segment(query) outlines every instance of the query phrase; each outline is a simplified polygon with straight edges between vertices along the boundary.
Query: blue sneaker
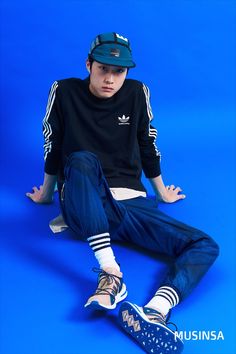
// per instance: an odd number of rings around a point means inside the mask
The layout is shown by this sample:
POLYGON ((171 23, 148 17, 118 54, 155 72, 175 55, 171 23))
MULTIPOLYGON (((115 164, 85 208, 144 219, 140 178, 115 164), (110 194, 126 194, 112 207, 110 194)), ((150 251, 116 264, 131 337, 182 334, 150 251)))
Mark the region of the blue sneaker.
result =
POLYGON ((122 328, 136 340, 139 344, 147 353, 156 354, 180 354, 183 350, 183 343, 173 331, 168 328, 166 322, 166 318, 162 314, 155 310, 147 307, 140 307, 134 304, 124 301, 120 307, 119 314, 119 322, 122 328))

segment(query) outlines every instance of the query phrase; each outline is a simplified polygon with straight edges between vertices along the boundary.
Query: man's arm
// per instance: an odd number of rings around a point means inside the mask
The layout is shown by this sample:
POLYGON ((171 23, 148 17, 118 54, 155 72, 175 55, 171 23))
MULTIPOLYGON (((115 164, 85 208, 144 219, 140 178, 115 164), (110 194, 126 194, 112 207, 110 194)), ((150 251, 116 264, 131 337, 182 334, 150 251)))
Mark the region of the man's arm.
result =
POLYGON ((187 196, 183 194, 178 194, 182 191, 180 187, 176 187, 173 185, 169 186, 165 186, 163 182, 162 177, 161 175, 158 176, 153 178, 149 178, 149 179, 157 197, 159 200, 168 203, 172 203, 185 198, 187 196))
POLYGON ((148 87, 143 84, 140 91, 139 104, 140 113, 140 117, 138 131, 138 142, 140 150, 140 154, 142 166, 142 168, 146 177, 147 178, 151 179, 161 174, 160 161, 161 154, 156 144, 157 134, 157 129, 150 124, 153 119, 152 109, 150 103, 150 92, 148 87))
POLYGON ((50 175, 46 173, 44 175, 44 179, 43 184, 38 189, 35 185, 32 189, 34 190, 33 191, 32 193, 26 193, 26 196, 36 203, 43 204, 47 204, 52 203, 53 199, 54 191, 56 183, 57 177, 56 175, 50 175))
POLYGON ((163 182, 161 174, 160 161, 161 154, 156 145, 157 131, 151 124, 153 117, 152 111, 150 103, 150 92, 148 87, 143 84, 143 90, 140 99, 141 108, 142 112, 142 119, 140 123, 139 132, 138 137, 141 157, 143 170, 146 176, 150 181, 153 188, 158 199, 167 203, 172 203, 178 200, 183 199, 186 197, 184 194, 178 194, 182 191, 180 187, 176 187, 173 185, 169 186, 165 186, 163 182))
POLYGON ((33 192, 27 193, 26 192, 26 196, 36 203, 51 203, 53 200, 54 188, 55 188, 60 161, 61 155, 61 149, 63 133, 63 118, 61 113, 59 92, 58 91, 58 83, 56 80, 51 87, 49 94, 45 117, 44 116, 43 123, 43 133, 45 142, 44 145, 44 158, 45 162, 44 169, 44 179, 43 184, 38 188, 33 186, 33 192))

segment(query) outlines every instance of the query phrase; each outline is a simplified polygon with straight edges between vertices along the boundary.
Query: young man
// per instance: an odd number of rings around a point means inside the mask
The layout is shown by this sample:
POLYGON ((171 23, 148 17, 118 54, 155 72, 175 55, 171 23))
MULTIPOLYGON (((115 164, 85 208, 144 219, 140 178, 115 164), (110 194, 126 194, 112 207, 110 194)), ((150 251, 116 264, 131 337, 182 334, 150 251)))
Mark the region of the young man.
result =
POLYGON ((132 335, 148 353, 181 353, 183 344, 165 324, 171 309, 186 297, 215 260, 218 254, 218 246, 208 235, 171 218, 158 210, 157 201, 147 198, 145 189, 141 181, 142 170, 151 182, 158 198, 167 203, 171 203, 184 198, 179 187, 164 185, 161 175, 160 162, 160 153, 156 145, 157 130, 150 124, 153 118, 150 102, 150 94, 147 86, 136 80, 126 79, 128 69, 135 67, 128 39, 115 33, 106 33, 97 36, 92 43, 86 66, 90 74, 88 79, 68 79, 55 82, 50 91, 46 113, 43 123, 45 142, 45 175, 43 184, 39 189, 35 187, 27 196, 37 203, 51 203, 54 189, 57 180, 63 218, 68 226, 82 239, 88 241, 101 268, 95 270, 99 273, 98 287, 95 293, 86 301, 85 307, 95 309, 114 309, 118 303, 127 297, 127 293, 119 263, 115 259, 111 245, 111 240, 118 240, 133 243, 150 250, 173 257, 174 261, 167 275, 149 302, 142 307, 125 301, 121 306, 119 316, 120 322, 125 331, 132 335))

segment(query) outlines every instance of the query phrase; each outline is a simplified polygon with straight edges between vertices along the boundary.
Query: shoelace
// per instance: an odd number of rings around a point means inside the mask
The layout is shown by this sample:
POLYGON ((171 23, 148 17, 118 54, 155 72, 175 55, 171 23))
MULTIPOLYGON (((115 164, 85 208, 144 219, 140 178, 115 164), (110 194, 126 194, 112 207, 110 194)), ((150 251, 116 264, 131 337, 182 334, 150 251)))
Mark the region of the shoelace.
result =
POLYGON ((99 274, 98 282, 98 286, 103 280, 103 285, 101 286, 109 285, 106 288, 107 289, 100 288, 98 287, 95 293, 95 295, 111 295, 114 299, 118 291, 120 284, 121 278, 113 274, 108 273, 105 271, 101 269, 97 268, 93 268, 92 270, 97 273, 99 274), (109 287, 110 284, 111 285, 113 285, 113 287, 109 287))
POLYGON ((144 308, 144 312, 150 321, 152 321, 156 323, 159 323, 165 326, 171 325, 174 326, 176 332, 178 329, 176 325, 172 322, 168 321, 170 315, 169 313, 166 319, 160 312, 159 312, 150 308, 146 308, 148 307, 144 308))

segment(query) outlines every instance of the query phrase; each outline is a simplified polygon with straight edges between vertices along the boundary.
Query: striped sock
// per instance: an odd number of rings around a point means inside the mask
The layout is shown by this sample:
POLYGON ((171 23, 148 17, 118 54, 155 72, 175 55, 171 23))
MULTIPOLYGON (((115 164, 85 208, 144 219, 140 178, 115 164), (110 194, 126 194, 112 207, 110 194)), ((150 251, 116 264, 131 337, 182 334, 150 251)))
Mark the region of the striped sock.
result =
POLYGON ((120 271, 120 267, 119 266, 115 260, 115 258, 110 242, 110 237, 109 233, 105 233, 101 234, 92 236, 87 239, 89 243, 90 246, 94 252, 96 258, 99 264, 101 269, 108 268, 106 267, 111 267, 116 269, 120 271))
POLYGON ((176 306, 179 302, 179 297, 176 291, 172 288, 168 286, 163 286, 158 289, 158 290, 155 295, 148 303, 145 307, 150 307, 160 312, 165 316, 166 316, 172 307, 176 306))

